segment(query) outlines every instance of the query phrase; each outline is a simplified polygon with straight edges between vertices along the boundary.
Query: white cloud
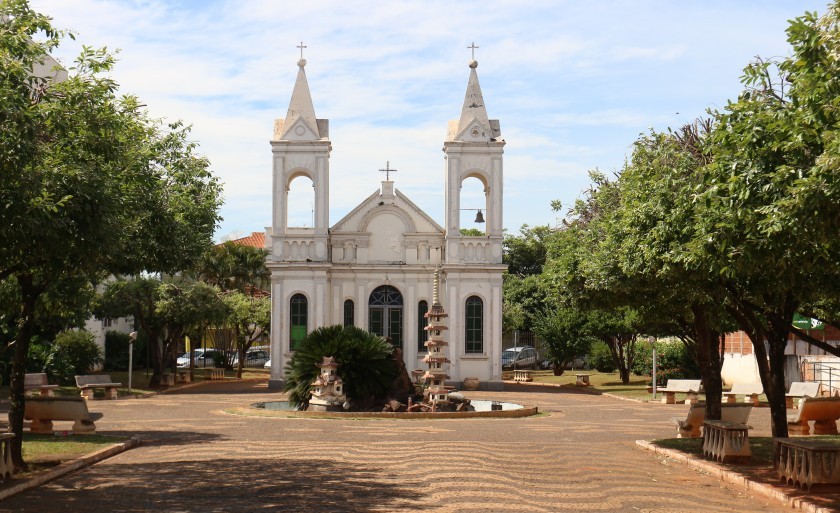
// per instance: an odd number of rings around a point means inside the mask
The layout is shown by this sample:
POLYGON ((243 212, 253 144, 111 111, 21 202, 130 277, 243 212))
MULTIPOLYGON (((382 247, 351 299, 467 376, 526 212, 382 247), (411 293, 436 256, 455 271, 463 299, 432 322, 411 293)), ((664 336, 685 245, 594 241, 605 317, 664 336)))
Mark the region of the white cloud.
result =
POLYGON ((270 0, 182 2, 141 0, 32 0, 32 7, 53 16, 56 27, 75 29, 78 41, 64 44, 58 54, 68 63, 83 44, 121 49, 114 75, 124 91, 140 96, 153 116, 180 119, 194 126, 193 134, 226 188, 221 233, 260 230, 271 221, 271 162, 268 142, 275 118, 284 117, 297 70, 299 40, 305 43, 306 70, 318 117, 330 119, 333 152, 331 158, 331 222, 335 222, 380 185, 380 169, 388 160, 398 169, 396 187, 437 220, 442 222, 444 165, 441 149, 448 120, 458 118, 468 75, 469 43, 476 42, 481 82, 490 118, 499 118, 505 140, 505 225, 514 230, 524 223, 541 224, 555 220, 547 202, 557 198, 569 206, 587 185, 586 170, 597 167, 609 171, 619 169, 637 135, 651 125, 660 129, 698 117, 709 105, 721 105, 738 94, 740 69, 755 55, 785 55, 785 21, 807 10, 824 11, 824 0, 764 4, 711 0, 703 3, 533 1, 522 3, 489 0, 480 4, 429 0, 422 2, 381 2, 359 1, 279 2, 270 0))

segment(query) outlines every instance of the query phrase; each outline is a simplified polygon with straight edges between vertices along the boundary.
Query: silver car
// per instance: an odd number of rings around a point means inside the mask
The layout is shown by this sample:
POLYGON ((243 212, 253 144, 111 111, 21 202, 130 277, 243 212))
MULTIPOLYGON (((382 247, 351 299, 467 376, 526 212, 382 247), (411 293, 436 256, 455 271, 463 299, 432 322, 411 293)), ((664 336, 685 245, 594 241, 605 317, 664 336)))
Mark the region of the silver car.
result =
POLYGON ((537 369, 539 364, 538 352, 535 348, 526 346, 518 346, 504 350, 502 354, 502 366, 503 370, 518 369, 537 369))

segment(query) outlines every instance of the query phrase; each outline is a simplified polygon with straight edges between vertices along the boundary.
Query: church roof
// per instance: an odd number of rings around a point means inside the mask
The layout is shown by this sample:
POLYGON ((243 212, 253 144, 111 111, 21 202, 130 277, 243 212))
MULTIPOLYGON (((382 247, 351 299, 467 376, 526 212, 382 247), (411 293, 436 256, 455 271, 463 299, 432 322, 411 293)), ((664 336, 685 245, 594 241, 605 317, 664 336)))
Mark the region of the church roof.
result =
POLYGON ((254 247, 263 249, 265 246, 265 232, 252 232, 251 234, 245 237, 240 238, 231 240, 229 242, 240 245, 254 247))

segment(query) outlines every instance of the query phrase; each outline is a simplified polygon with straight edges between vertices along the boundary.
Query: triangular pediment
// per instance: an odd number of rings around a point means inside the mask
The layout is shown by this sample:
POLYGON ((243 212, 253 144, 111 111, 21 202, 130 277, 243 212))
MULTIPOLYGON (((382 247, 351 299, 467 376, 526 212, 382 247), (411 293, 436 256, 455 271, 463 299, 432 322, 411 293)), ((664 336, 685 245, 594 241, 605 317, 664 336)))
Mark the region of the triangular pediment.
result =
POLYGON ((470 142, 488 142, 493 138, 493 134, 488 122, 486 125, 481 117, 472 117, 474 118, 462 120, 459 124, 460 132, 456 135, 455 140, 470 142))
POLYGON ((286 119, 285 129, 280 138, 281 140, 298 141, 314 141, 320 139, 319 134, 312 129, 306 121, 304 117, 300 116, 293 116, 292 120, 286 119))
POLYGON ((438 223, 398 190, 392 198, 385 198, 381 195, 381 191, 377 190, 330 228, 331 235, 336 235, 343 232, 350 233, 356 233, 366 231, 366 224, 380 213, 397 214, 408 225, 405 229, 418 233, 440 233, 444 230, 438 223))

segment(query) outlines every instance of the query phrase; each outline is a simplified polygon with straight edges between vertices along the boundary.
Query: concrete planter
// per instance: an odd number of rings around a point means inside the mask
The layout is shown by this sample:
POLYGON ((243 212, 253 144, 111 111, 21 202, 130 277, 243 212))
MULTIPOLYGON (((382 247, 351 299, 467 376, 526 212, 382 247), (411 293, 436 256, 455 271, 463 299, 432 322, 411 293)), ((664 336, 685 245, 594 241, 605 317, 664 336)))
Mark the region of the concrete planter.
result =
POLYGON ((464 390, 473 391, 478 390, 480 385, 480 380, 475 377, 466 377, 463 381, 463 386, 464 390))

